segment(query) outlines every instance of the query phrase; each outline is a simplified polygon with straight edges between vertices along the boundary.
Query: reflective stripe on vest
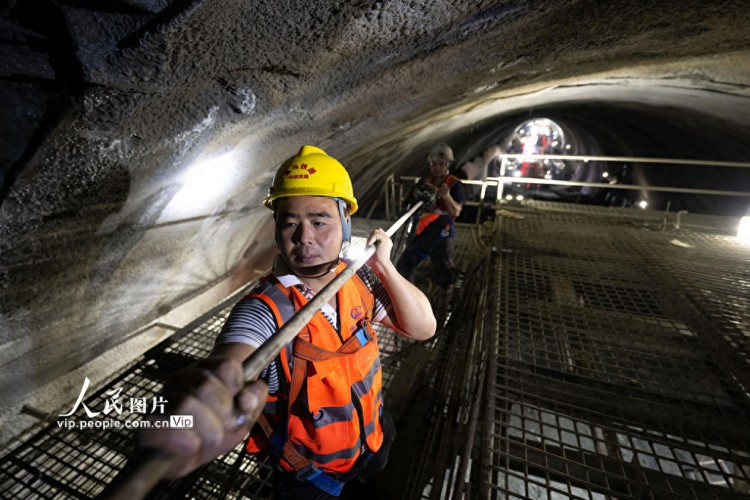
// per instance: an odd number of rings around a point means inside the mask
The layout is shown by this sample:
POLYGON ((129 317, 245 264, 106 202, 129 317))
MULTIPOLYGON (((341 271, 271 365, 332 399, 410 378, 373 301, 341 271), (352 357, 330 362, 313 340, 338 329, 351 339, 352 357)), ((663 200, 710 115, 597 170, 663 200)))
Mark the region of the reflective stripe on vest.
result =
POLYGON ((424 229, 430 225, 433 221, 437 220, 440 216, 440 214, 434 213, 428 213, 421 216, 418 223, 416 230, 417 235, 421 234, 424 229))
MULTIPOLYGON (((270 276, 265 276, 261 281, 248 295, 248 297, 256 298, 264 302, 270 309, 278 326, 290 319, 294 313, 294 306, 279 285, 273 283, 270 276)), ((279 393, 269 393, 262 415, 268 420, 268 425, 274 429, 279 425, 279 416, 286 414, 286 405, 285 392, 288 388, 280 384, 279 393)), ((259 453, 267 450, 270 438, 258 429, 260 422, 258 426, 253 428, 251 435, 246 444, 246 448, 249 453, 259 453)), ((284 380, 288 380, 291 366, 286 360, 292 360, 292 344, 291 342, 281 350, 282 367, 278 367, 284 371, 284 380)), ((280 383, 283 377, 279 372, 280 383)), ((273 363, 277 362, 276 358, 273 363)))
MULTIPOLYGON (((289 394, 269 395, 269 403, 273 402, 280 412, 285 405, 287 410, 286 431, 289 445, 302 457, 312 462, 325 472, 342 473, 349 471, 364 450, 378 451, 382 443, 383 435, 379 420, 382 403, 382 371, 376 339, 369 322, 374 306, 374 296, 356 274, 337 293, 338 313, 343 346, 337 333, 319 310, 294 341, 289 343, 280 355, 289 392, 294 391, 293 385, 301 385, 302 389, 295 401, 288 402, 289 394), (292 382, 297 363, 304 365, 304 385, 292 382), (297 349, 304 351, 305 355, 297 354, 297 349)), ((279 326, 283 325, 290 307, 296 312, 309 301, 294 287, 284 288, 272 277, 265 283, 276 282, 253 294, 269 305, 279 326)), ((301 462, 293 457, 288 459, 285 448, 279 462, 287 470, 299 470, 301 462)), ((269 425, 276 430, 279 426, 278 418, 274 424, 273 414, 268 414, 269 425)), ((253 440, 252 436, 247 448, 253 452, 253 440)), ((340 263, 337 271, 341 272, 346 264, 340 263)))

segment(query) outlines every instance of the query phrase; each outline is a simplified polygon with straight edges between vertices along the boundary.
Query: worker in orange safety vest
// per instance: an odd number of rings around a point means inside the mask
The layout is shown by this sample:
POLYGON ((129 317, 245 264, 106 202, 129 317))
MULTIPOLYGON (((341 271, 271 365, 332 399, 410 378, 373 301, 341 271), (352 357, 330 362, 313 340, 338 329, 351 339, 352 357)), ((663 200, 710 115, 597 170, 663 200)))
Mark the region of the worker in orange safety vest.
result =
POLYGON ((408 247, 403 252, 397 263, 397 271, 411 281, 414 271, 421 261, 429 257, 434 268, 433 280, 441 288, 435 305, 438 327, 443 326, 447 318, 447 311, 451 298, 456 277, 452 262, 452 250, 455 237, 455 220, 460 214, 465 198, 464 186, 457 177, 449 173, 449 168, 454 159, 453 151, 447 143, 439 143, 432 148, 427 157, 430 171, 430 175, 423 178, 416 184, 412 192, 412 197, 420 198, 421 193, 435 194, 435 203, 426 203, 417 223, 415 232, 408 247))
MULTIPOLYGON (((246 435, 255 419, 246 447, 251 453, 266 451, 272 457, 274 498, 288 499, 333 499, 370 480, 385 467, 396 429, 383 406, 382 373, 377 338, 371 323, 378 322, 407 338, 424 341, 433 335, 437 326, 428 299, 398 272, 390 260, 392 241, 381 228, 370 233, 368 244, 378 244, 376 252, 368 261, 311 320, 259 376, 268 386, 268 395, 261 415, 238 420, 246 435)), ((253 352, 347 266, 341 258, 351 239, 351 216, 358 208, 349 175, 341 163, 315 146, 305 146, 278 169, 264 204, 274 212, 276 242, 279 252, 272 269, 250 293, 233 306, 208 360, 172 382, 172 392, 189 394, 187 408, 197 410, 192 435, 180 434, 170 440, 148 430, 142 440, 146 446, 174 450, 179 438, 196 444, 182 466, 173 468, 171 476, 182 475, 233 446, 221 445, 237 432, 236 410, 253 406, 232 395, 244 395, 230 372, 253 352), (211 393, 218 389, 231 397, 224 401, 211 393)))

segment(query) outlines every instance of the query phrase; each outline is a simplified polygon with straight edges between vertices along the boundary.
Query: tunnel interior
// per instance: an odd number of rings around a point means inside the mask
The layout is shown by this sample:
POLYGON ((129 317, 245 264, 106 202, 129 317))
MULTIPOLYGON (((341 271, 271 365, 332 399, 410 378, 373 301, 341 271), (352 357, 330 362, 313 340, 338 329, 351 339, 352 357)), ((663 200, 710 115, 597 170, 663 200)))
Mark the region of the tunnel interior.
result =
MULTIPOLYGON (((573 495, 733 498, 747 494, 747 364, 749 251, 735 240, 741 216, 750 215, 750 11, 743 1, 241 1, 239 0, 9 0, 0 4, 0 440, 4 449, 2 491, 61 491, 61 495, 90 496, 123 464, 96 473, 102 476, 78 490, 60 478, 69 472, 42 469, 28 444, 42 439, 35 433, 75 401, 85 377, 101 394, 135 370, 144 373, 144 395, 156 390, 155 355, 166 371, 205 351, 189 347, 189 357, 170 353, 171 345, 196 333, 212 337, 228 300, 268 270, 275 251, 270 213, 261 204, 277 166, 303 144, 317 144, 347 165, 362 211, 354 220, 358 231, 391 222, 411 177, 425 175, 427 151, 437 142, 449 142, 456 154, 456 172, 490 153, 512 154, 509 140, 522 123, 551 119, 566 136, 564 155, 618 160, 549 159, 559 170, 551 179, 488 185, 484 199, 475 185, 461 222, 457 264, 467 273, 484 265, 462 299, 480 300, 483 308, 477 315, 493 326, 451 323, 450 332, 434 347, 383 346, 396 373, 413 355, 430 376, 426 394, 497 389, 481 399, 494 413, 477 409, 475 435, 492 434, 505 449, 477 445, 469 454, 440 452, 440 473, 415 470, 406 496, 441 495, 435 482, 456 455, 491 465, 492 481, 469 468, 469 485, 494 485, 494 496, 573 495), (453 334, 476 337, 493 359, 450 358, 453 334), (700 365, 710 387, 675 390, 680 371, 700 365), (433 368, 448 362, 465 388, 449 388, 433 368), (563 438, 547 442, 551 434, 533 430, 552 425, 558 432, 576 430, 576 445, 563 438), (662 411, 622 412, 629 402, 651 401, 662 411), (625 392, 630 397, 606 409, 586 405, 625 392), (667 425, 669 418, 685 408, 688 417, 677 416, 690 432, 681 434, 667 425), (661 379, 642 366, 648 360, 668 368, 661 379), (597 420, 598 411, 613 411, 615 421, 597 420), (554 322, 543 318, 551 303, 558 312, 554 322), (699 425, 700 415, 711 415, 711 426, 699 425), (560 400, 542 390, 547 382, 560 400), (715 464, 702 469, 700 455, 715 464)), ((91 445, 89 457, 111 447, 125 459, 126 436, 86 437, 71 430, 72 448, 91 445)), ((504 164, 498 155, 485 163, 492 177, 504 164)), ((432 436, 455 433, 446 421, 435 425, 432 436)), ((439 439, 416 441, 424 457, 439 439)), ((234 456, 240 470, 266 470, 234 456)), ((76 471, 89 462, 72 453, 70 467, 76 471)), ((233 476, 258 486, 253 471, 233 476)), ((455 303, 456 311, 480 307, 478 302, 455 303)), ((421 410, 441 413, 426 397, 421 410)), ((475 410, 470 404, 455 406, 462 416, 475 410)))

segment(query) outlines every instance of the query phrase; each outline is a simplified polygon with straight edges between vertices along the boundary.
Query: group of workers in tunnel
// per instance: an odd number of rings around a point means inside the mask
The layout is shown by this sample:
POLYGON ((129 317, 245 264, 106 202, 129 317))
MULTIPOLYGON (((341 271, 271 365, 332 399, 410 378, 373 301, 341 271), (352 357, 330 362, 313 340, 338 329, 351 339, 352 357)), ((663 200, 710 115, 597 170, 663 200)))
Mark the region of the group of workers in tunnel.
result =
POLYGON ((465 197, 462 183, 448 171, 454 157, 450 146, 440 142, 428 154, 429 174, 416 185, 411 199, 423 201, 414 237, 395 266, 391 261, 392 241, 383 229, 372 231, 366 243, 377 247, 365 265, 356 271, 279 353, 255 381, 244 381, 242 363, 348 266, 342 257, 351 240, 351 216, 358 208, 349 174, 341 163, 317 147, 306 145, 279 167, 264 203, 273 213, 278 253, 270 273, 232 308, 209 356, 169 378, 163 390, 171 415, 193 415, 195 425, 189 429, 146 429, 138 433, 137 446, 172 456, 167 477, 181 477, 233 448, 245 438, 247 452, 268 452, 273 465, 273 496, 283 499, 378 498, 374 477, 385 467, 396 432, 393 420, 383 406, 381 361, 373 322, 378 322, 406 338, 418 341, 430 339, 445 319, 447 305, 456 277, 450 261, 457 219, 465 197), (410 281, 417 264, 431 257, 436 281, 442 292, 436 308, 438 320, 426 295, 410 281))

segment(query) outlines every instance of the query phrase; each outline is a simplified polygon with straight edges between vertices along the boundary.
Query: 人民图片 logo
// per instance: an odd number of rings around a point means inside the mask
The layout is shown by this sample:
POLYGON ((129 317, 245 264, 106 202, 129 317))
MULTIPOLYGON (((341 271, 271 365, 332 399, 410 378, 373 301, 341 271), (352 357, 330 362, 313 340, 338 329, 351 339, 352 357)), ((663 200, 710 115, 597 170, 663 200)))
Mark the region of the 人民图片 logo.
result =
POLYGON ((123 387, 114 387, 103 392, 98 392, 89 397, 85 396, 91 384, 91 380, 86 376, 75 403, 69 411, 58 415, 63 418, 57 421, 58 427, 73 430, 106 430, 110 429, 167 428, 185 429, 192 428, 194 423, 192 415, 170 415, 168 420, 159 416, 165 417, 165 406, 168 402, 164 397, 158 394, 147 397, 122 397, 123 387), (142 418, 132 418, 132 414, 140 414, 142 418), (84 415, 77 415, 79 408, 83 410, 84 415), (100 406, 103 401, 103 410, 100 406), (84 416, 88 418, 79 418, 84 416))

